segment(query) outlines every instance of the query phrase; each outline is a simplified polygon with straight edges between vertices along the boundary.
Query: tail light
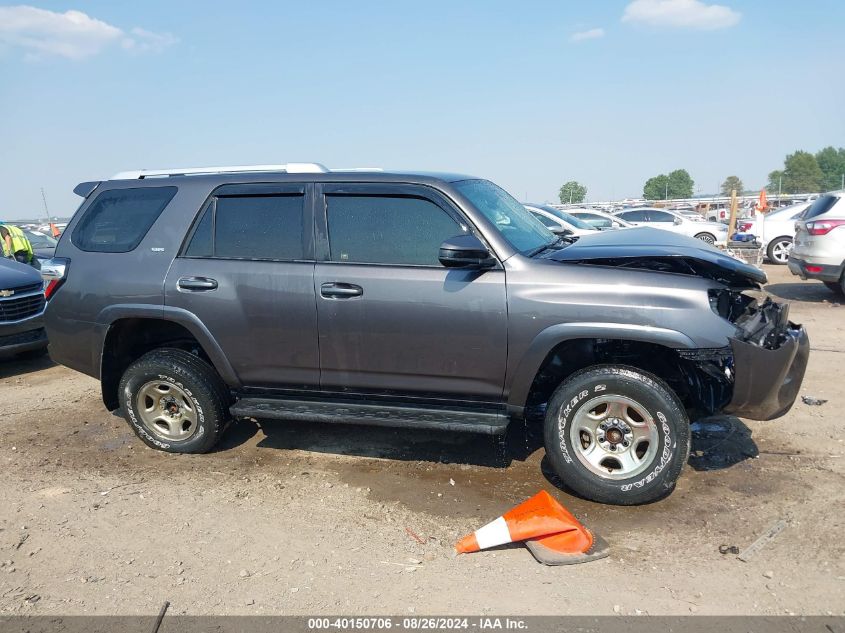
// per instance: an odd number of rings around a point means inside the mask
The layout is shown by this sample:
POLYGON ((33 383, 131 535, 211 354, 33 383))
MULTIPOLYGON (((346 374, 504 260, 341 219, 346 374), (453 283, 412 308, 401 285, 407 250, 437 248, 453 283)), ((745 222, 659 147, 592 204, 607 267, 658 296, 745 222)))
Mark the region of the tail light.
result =
POLYGON ((726 212, 723 210, 722 209, 719 213, 720 220, 721 219, 725 219, 726 217, 726 212))
POLYGON ((845 225, 845 220, 821 220, 817 221, 810 221, 805 224, 807 230, 810 235, 817 236, 825 235, 837 227, 845 225))
POLYGON ((747 223, 742 223, 738 225, 738 232, 743 233, 747 232, 751 229, 753 225, 750 223, 745 222, 747 223))
POLYGON ((65 281, 67 276, 70 260, 65 258, 53 258, 42 263, 41 268, 41 274, 45 284, 45 296, 48 301, 65 281))

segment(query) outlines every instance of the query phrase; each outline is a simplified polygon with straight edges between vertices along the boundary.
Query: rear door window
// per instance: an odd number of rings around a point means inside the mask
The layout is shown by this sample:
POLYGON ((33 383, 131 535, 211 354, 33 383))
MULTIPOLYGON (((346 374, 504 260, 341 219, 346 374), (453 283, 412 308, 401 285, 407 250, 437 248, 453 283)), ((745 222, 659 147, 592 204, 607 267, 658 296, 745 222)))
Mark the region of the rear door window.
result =
POLYGON ((349 195, 327 194, 326 207, 331 262, 342 262, 405 265, 441 266, 438 257, 440 244, 448 238, 467 233, 467 228, 461 225, 448 213, 436 204, 423 198, 406 196, 349 195))
POLYGON ((303 220, 304 196, 300 194, 222 196, 214 198, 203 213, 183 254, 188 257, 259 260, 276 260, 287 261, 304 259, 304 224, 303 220))
POLYGON ((88 208, 73 232, 72 241, 76 247, 84 251, 93 252, 126 253, 134 250, 146 235, 161 213, 177 192, 177 186, 118 189, 104 191, 97 196, 88 208))
POLYGON ((550 228, 560 228, 560 223, 550 219, 544 215, 536 212, 531 211, 532 215, 546 226, 550 228))
POLYGON ((648 217, 650 222, 663 223, 673 223, 676 217, 671 214, 663 211, 648 211, 648 217))
POLYGON ((617 215, 623 219, 630 222, 646 222, 647 220, 646 211, 626 211, 617 215))

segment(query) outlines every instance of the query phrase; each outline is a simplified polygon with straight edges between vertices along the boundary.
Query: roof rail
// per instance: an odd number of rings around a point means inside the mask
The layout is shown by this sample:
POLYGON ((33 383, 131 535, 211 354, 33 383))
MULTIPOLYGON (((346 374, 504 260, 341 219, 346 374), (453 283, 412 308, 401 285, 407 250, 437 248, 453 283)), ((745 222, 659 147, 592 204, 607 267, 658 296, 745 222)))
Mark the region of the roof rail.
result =
POLYGON ((254 165, 211 167, 197 167, 166 169, 137 170, 120 172, 111 177, 111 180, 125 180, 142 179, 154 177, 163 177, 193 175, 202 175, 236 173, 261 172, 310 173, 328 173, 329 171, 326 167, 318 163, 289 163, 276 165, 254 165))

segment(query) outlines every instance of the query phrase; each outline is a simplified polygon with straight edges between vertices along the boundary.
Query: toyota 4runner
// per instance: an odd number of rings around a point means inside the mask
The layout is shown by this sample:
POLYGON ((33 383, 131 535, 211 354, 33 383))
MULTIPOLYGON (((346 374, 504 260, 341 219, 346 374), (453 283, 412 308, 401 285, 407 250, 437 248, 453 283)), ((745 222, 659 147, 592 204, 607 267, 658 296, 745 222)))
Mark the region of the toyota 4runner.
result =
POLYGON ((500 434, 529 411, 542 413, 546 451, 552 467, 568 487, 587 498, 606 503, 637 504, 661 498, 672 490, 690 452, 690 419, 721 412, 762 420, 780 417, 792 406, 804 374, 810 346, 804 329, 788 321, 788 307, 763 296, 764 272, 729 257, 699 240, 658 229, 641 228, 574 237, 554 235, 506 192, 488 180, 450 174, 392 173, 379 170, 331 171, 315 163, 287 165, 124 172, 105 182, 82 183, 74 190, 85 199, 41 272, 48 282, 46 321, 53 360, 100 379, 105 407, 121 410, 133 430, 148 446, 168 452, 199 453, 212 450, 231 419, 245 418, 357 423, 500 434))

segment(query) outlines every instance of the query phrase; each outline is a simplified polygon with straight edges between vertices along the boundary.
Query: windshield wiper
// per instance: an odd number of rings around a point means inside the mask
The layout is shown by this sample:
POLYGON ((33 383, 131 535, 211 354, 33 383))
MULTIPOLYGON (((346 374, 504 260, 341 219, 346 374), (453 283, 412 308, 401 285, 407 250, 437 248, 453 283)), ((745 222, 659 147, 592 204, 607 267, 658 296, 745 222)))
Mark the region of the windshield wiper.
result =
POLYGON ((559 237, 551 242, 530 251, 527 254, 528 257, 534 257, 539 254, 554 247, 561 245, 564 241, 563 237, 559 237))

